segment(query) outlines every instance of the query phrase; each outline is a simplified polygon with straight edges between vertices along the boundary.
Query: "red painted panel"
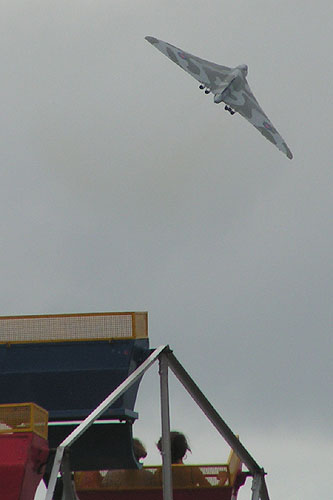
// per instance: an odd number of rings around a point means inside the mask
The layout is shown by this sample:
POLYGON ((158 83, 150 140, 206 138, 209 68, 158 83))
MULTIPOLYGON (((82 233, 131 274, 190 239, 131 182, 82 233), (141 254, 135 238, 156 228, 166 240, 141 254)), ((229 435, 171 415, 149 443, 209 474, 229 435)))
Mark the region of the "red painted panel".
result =
POLYGON ((0 434, 0 482, 1 500, 33 500, 39 483, 43 475, 44 469, 44 465, 48 456, 48 448, 47 441, 33 433, 15 433, 11 434, 0 434))

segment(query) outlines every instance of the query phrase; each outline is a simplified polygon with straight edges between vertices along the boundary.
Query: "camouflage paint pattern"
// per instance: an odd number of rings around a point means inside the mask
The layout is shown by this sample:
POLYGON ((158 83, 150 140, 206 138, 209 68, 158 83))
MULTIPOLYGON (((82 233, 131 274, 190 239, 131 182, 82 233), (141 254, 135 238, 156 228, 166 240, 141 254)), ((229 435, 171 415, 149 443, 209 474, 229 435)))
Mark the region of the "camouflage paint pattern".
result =
POLYGON ((245 118, 260 131, 263 136, 271 142, 291 160, 293 156, 284 140, 274 127, 259 105, 252 92, 246 79, 247 73, 247 66, 243 65, 231 68, 213 63, 188 53, 170 44, 147 35, 146 40, 154 46, 175 63, 197 80, 201 85, 214 94, 214 102, 217 103, 223 102, 245 118))

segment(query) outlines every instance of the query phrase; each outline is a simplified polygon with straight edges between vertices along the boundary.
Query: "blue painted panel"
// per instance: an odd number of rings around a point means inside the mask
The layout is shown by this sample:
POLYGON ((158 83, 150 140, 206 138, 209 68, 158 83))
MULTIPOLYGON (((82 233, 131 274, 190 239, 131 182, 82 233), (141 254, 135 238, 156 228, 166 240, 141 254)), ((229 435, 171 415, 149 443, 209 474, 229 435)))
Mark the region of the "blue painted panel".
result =
MULTIPOLYGON (((148 339, 138 339, 136 340, 125 340, 85 342, 77 342, 0 345, 0 403, 35 402, 49 411, 50 420, 65 418, 76 419, 83 418, 93 409, 114 389, 140 364, 150 355, 148 339)), ((133 410, 139 383, 131 387, 111 408, 133 410)))

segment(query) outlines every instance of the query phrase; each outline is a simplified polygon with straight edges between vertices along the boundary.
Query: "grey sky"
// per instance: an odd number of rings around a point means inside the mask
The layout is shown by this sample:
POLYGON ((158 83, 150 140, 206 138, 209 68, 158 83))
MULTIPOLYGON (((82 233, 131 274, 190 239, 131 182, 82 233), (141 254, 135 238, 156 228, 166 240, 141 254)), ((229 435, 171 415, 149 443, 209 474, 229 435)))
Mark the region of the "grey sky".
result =
MULTIPOLYGON (((331 2, 322 1, 319 6, 307 1, 212 1, 75 1, 2 2, 0 55, 2 63, 0 128, 2 137, 0 198, 1 216, 0 276, 1 314, 149 310, 151 346, 168 344, 255 457, 267 469, 271 498, 313 500, 321 476, 321 490, 329 496, 329 460, 332 455, 332 181, 332 127, 331 2), (248 81, 258 100, 295 155, 291 163, 240 116, 231 116, 199 91, 195 82, 143 40, 146 35, 156 36, 201 57, 229 66, 248 63, 248 81)), ((218 460, 220 453, 215 433, 193 409, 191 401, 184 405, 182 391, 174 386, 173 425, 188 431, 193 450, 192 462, 218 460)), ((144 380, 137 404, 141 417, 136 430, 148 446, 152 462, 159 459, 153 448, 159 434, 158 400, 153 416, 149 399, 157 379, 151 374, 144 380)))

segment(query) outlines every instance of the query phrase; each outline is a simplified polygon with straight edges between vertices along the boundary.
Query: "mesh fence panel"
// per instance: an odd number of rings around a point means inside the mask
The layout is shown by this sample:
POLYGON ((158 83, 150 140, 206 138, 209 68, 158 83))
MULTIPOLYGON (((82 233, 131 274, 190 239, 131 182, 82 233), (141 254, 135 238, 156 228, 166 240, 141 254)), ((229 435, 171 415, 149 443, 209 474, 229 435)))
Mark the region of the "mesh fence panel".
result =
POLYGON ((61 315, 8 317, 0 317, 0 343, 25 342, 37 342, 79 340, 88 340, 130 338, 140 338, 147 337, 147 313, 99 313, 97 314, 61 315))
POLYGON ((36 405, 32 405, 32 430, 37 434, 47 439, 48 435, 48 415, 47 411, 36 405))
POLYGON ((33 432, 47 439, 48 412, 32 403, 22 403, 24 404, 10 405, 0 405, 0 434, 22 432, 33 432))

